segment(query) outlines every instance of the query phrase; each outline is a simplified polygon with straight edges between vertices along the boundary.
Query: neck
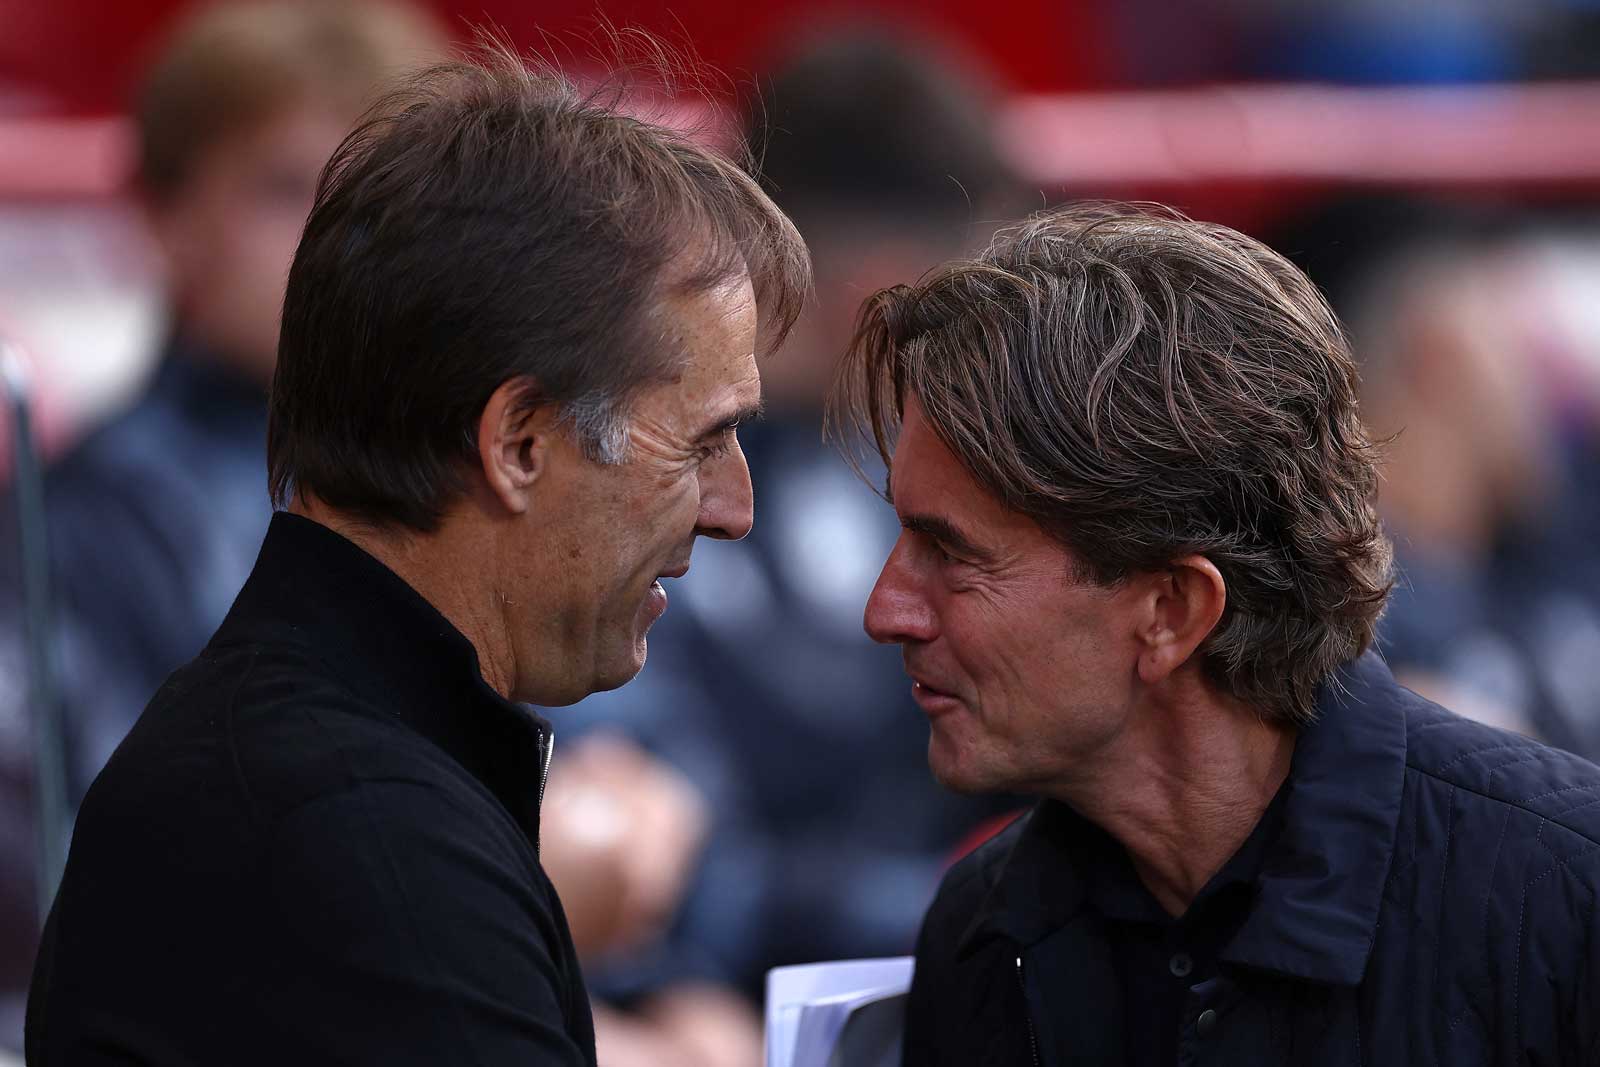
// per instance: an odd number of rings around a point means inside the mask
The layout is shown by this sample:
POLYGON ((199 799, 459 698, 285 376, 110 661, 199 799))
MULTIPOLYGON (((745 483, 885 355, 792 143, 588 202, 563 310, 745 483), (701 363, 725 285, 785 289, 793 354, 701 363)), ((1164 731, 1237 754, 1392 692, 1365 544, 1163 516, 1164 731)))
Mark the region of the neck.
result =
POLYGON ((1289 774, 1295 739, 1293 732, 1264 722, 1252 710, 1197 683, 1182 698, 1159 701, 1143 711, 1106 759, 1097 759, 1093 778, 1067 784, 1054 794, 1122 843, 1143 883, 1168 913, 1180 917, 1207 883, 1247 839, 1289 774))
POLYGON ((496 591, 483 585, 483 577, 494 569, 480 565, 494 548, 447 519, 439 530, 424 534, 401 527, 380 527, 345 514, 316 499, 298 495, 288 511, 320 523, 349 540, 389 568, 441 613, 474 647, 484 681, 504 698, 511 699, 516 666, 503 603, 496 591), (462 566, 467 560, 479 565, 462 566))

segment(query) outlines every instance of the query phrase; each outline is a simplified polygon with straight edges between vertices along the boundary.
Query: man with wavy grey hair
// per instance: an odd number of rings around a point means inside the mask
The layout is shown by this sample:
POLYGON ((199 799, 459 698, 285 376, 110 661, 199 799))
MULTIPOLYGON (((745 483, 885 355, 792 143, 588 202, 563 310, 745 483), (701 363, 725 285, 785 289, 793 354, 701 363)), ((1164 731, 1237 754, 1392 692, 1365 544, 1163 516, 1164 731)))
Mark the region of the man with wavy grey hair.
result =
POLYGON ((1371 643, 1390 583, 1390 549, 1375 514, 1376 454, 1358 419, 1356 369, 1338 324, 1314 286, 1283 258, 1246 236, 1154 207, 1084 205, 1043 213, 999 236, 985 253, 871 298, 840 383, 843 413, 890 462, 890 498, 904 528, 865 609, 869 634, 901 646, 915 696, 930 722, 929 762, 949 788, 1034 795, 1033 810, 950 871, 923 925, 908 1016, 905 1064, 1564 1064, 1593 1063, 1600 1052, 1600 943, 1596 936, 1596 888, 1600 883, 1600 769, 1563 752, 1459 718, 1396 685, 1371 643))

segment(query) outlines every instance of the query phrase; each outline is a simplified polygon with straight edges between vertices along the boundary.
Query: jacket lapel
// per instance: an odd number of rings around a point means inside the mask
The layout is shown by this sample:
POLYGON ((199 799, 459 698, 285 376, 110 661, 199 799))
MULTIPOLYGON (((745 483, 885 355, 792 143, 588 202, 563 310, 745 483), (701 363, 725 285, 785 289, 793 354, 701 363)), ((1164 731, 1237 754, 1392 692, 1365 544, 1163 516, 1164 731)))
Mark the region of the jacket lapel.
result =
POLYGON ((1400 690, 1380 658, 1371 652, 1344 668, 1324 689, 1317 722, 1299 735, 1293 760, 1282 828, 1263 865, 1257 901, 1243 926, 1220 959, 1322 984, 1351 987, 1361 982, 1372 946, 1384 886, 1393 860, 1406 766, 1406 724, 1398 697, 1400 690))
MULTIPOLYGON (((1406 758, 1405 722, 1397 697, 1399 688, 1378 656, 1371 652, 1341 670, 1324 688, 1318 721, 1300 734, 1287 787, 1283 826, 1264 859, 1257 900, 1238 935, 1221 954, 1221 961, 1324 984, 1352 987, 1360 983, 1369 955, 1383 889, 1394 852, 1406 758)), ((1086 906, 1085 866, 1096 849, 1105 847, 1105 835, 1062 803, 1043 800, 1028 815, 1008 854, 998 860, 989 890, 962 937, 957 954, 963 960, 1000 938, 1015 948, 1004 955, 1018 972, 1008 977, 1022 984, 1042 1063, 1094 1067, 1122 1062, 1126 1014, 1114 960, 1099 920, 1086 906)))
POLYGON ((1066 1067, 1120 1067, 1125 1058, 1126 1019, 1121 987, 1108 942, 1095 915, 1085 911, 1050 935, 1023 951, 1021 958, 1024 991, 1042 1065, 1066 1067))

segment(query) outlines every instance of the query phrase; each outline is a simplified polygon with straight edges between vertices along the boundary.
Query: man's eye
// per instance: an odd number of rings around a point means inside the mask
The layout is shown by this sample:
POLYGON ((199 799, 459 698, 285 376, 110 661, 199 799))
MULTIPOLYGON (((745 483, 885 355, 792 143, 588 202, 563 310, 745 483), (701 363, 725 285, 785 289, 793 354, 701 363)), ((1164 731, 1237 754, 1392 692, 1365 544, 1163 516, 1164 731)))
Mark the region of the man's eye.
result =
POLYGON ((716 458, 724 456, 730 453, 737 440, 735 429, 728 429, 715 442, 702 448, 702 454, 707 458, 716 458))

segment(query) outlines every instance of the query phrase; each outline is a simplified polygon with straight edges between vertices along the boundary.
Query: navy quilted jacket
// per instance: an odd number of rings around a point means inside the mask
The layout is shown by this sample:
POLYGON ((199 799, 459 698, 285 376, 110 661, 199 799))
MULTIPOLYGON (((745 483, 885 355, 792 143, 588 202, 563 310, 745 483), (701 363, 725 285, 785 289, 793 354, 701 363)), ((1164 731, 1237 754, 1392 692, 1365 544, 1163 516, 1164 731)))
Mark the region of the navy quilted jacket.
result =
MULTIPOLYGON (((1369 654, 1345 668, 1323 695, 1318 722, 1300 736, 1286 788, 1283 828, 1268 849, 1249 916, 1220 956, 1219 975, 1189 988, 1180 1037, 1180 1064, 1236 1065, 1589 1065, 1600 1064, 1600 942, 1597 938, 1596 889, 1600 882, 1600 768, 1571 755, 1462 719, 1398 686, 1378 656, 1369 654)), ((1090 828, 1066 806, 1048 801, 952 869, 923 925, 907 1022, 906 1065, 1115 1065, 1124 1058, 1123 1004, 1114 964, 1073 862, 1075 836, 1090 828)))

